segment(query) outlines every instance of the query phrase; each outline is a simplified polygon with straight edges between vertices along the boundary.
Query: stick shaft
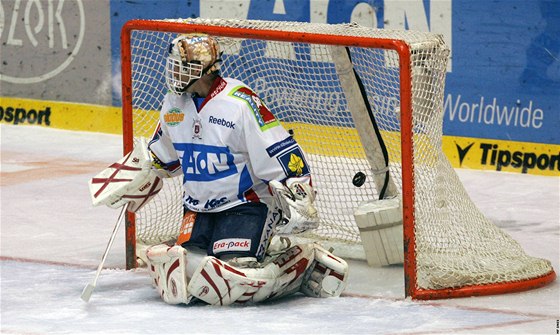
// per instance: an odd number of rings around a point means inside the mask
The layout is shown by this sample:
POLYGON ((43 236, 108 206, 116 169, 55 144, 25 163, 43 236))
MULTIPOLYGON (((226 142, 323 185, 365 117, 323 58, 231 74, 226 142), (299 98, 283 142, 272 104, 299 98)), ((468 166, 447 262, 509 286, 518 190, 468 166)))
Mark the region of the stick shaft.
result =
POLYGON ((114 228, 108 243, 104 252, 100 263, 98 267, 94 278, 84 289, 81 296, 82 300, 88 302, 92 294, 105 262, 109 252, 114 242, 116 235, 123 220, 126 212, 128 208, 128 203, 124 206, 123 206, 120 213, 114 228))

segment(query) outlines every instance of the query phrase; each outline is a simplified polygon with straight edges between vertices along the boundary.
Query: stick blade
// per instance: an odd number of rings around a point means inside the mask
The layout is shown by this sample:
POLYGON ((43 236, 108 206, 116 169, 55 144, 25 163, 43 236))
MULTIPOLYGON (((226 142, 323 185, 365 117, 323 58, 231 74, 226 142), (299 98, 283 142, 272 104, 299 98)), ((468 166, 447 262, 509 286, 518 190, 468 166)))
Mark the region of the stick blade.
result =
POLYGON ((81 299, 85 302, 89 302, 90 299, 93 292, 95 288, 95 286, 90 283, 84 289, 81 295, 81 299))

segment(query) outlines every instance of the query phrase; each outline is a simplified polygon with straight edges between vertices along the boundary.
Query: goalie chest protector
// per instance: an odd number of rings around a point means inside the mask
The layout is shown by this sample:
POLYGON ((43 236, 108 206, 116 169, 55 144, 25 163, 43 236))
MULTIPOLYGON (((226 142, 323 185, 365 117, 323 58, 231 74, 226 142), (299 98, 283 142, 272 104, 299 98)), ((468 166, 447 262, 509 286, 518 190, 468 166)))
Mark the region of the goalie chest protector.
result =
POLYGON ((270 203, 271 197, 265 181, 273 180, 283 180, 290 176, 309 174, 309 169, 304 156, 303 151, 255 93, 238 80, 227 78, 217 78, 208 97, 203 101, 198 110, 193 99, 187 95, 176 95, 169 92, 165 97, 160 115, 160 127, 149 148, 165 163, 180 160, 184 177, 184 204, 191 210, 199 212, 211 212, 224 210, 249 201, 270 203))

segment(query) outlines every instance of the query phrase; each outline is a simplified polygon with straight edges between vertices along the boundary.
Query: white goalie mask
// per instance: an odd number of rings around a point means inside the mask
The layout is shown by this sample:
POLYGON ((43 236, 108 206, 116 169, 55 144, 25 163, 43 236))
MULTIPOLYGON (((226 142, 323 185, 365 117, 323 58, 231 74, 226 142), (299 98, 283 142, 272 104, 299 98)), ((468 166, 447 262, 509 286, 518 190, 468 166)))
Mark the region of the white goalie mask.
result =
POLYGON ((219 46, 215 39, 207 35, 201 34, 185 34, 177 37, 170 43, 169 50, 169 54, 166 66, 166 82, 169 89, 176 94, 183 94, 187 89, 191 85, 204 75, 212 73, 217 73, 219 70, 219 54, 220 56, 219 46))

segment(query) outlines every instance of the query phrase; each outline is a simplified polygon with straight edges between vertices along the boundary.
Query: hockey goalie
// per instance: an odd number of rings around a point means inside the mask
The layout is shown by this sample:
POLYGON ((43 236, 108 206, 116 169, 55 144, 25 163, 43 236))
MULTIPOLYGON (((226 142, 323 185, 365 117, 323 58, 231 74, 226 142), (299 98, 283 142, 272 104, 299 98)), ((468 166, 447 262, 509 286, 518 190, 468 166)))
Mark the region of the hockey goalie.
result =
POLYGON ((165 303, 177 304, 200 300, 213 305, 264 301, 299 292, 312 297, 337 297, 344 291, 348 275, 347 263, 315 243, 293 245, 289 236, 318 227, 318 215, 314 206, 315 194, 312 184, 311 172, 302 149, 296 141, 281 125, 257 94, 242 82, 235 79, 221 77, 219 72, 220 52, 217 40, 207 34, 178 35, 169 45, 165 77, 168 89, 162 104, 158 125, 149 143, 138 143, 131 153, 95 177, 112 181, 104 184, 89 183, 93 202, 116 208, 127 204, 129 212, 138 210, 160 190, 163 178, 182 175, 184 216, 178 237, 174 244, 151 245, 146 251, 147 265, 154 284, 165 303))

